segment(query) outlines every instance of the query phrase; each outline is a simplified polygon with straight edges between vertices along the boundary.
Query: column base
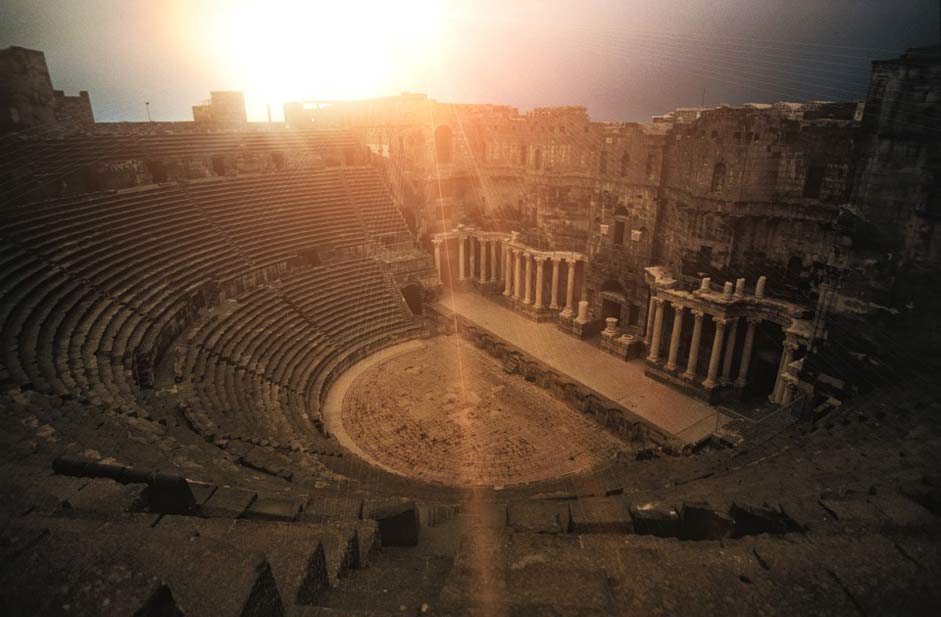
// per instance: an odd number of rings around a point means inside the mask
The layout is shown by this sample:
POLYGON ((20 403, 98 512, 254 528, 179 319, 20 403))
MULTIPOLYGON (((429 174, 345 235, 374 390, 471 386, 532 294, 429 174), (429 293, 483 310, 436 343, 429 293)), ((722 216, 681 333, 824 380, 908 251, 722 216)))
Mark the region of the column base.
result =
POLYGON ((527 305, 531 305, 532 303, 532 301, 527 299, 524 299, 523 302, 523 304, 527 305))
POLYGON ((565 309, 561 311, 560 316, 561 317, 566 319, 570 319, 574 316, 574 312, 570 307, 566 307, 565 309))
POLYGON ((708 389, 712 389, 716 388, 719 384, 716 380, 714 380, 706 379, 702 384, 704 388, 708 389))
POLYGON ((647 361, 655 365, 657 365, 659 358, 659 356, 648 355, 646 359, 647 361))
POLYGON ((737 388, 744 388, 747 384, 747 380, 743 379, 737 379, 733 382, 733 386, 737 388))
POLYGON ((665 365, 664 369, 671 372, 676 371, 677 367, 678 366, 674 363, 669 363, 669 362, 665 365))
POLYGON ((690 381, 694 381, 696 379, 696 375, 697 374, 686 371, 688 372, 684 372, 681 376, 682 378, 690 381))
POLYGON ((557 310, 561 307, 559 305, 554 303, 550 303, 549 308, 551 310, 557 310))

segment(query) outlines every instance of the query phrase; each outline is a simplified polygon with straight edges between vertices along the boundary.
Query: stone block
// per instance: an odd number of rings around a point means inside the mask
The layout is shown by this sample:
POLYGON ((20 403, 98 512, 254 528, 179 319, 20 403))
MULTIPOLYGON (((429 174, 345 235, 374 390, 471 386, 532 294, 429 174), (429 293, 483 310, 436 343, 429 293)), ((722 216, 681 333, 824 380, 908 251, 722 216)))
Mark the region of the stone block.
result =
POLYGON ((685 502, 682 508, 680 530, 680 538, 688 540, 716 540, 726 537, 732 533, 734 521, 727 513, 705 502, 685 502))
POLYGON ((309 496, 300 519, 310 521, 320 521, 333 518, 338 519, 360 519, 363 514, 363 499, 356 497, 345 497, 328 494, 322 494, 316 491, 312 491, 309 496))
POLYGON ((629 510, 629 506, 622 498, 611 496, 613 497, 580 499, 571 503, 570 509, 571 515, 571 530, 576 533, 630 533, 634 530, 632 520, 629 510))
POLYGON ((735 502, 731 507, 730 514, 734 521, 734 537, 740 537, 746 535, 755 535, 764 533, 775 534, 781 534, 800 530, 799 525, 780 510, 772 508, 739 503, 735 502))
POLYGON ((369 510, 364 512, 364 518, 375 520, 378 525, 380 541, 383 546, 417 546, 420 529, 419 513, 415 503, 410 502, 387 503, 370 506, 369 510))
POLYGON ((507 512, 507 524, 515 530, 529 532, 558 534, 567 532, 570 527, 570 515, 568 502, 562 502, 547 500, 537 500, 533 500, 516 502, 509 505, 507 512))
POLYGON ((198 510, 199 515, 208 518, 238 518, 242 516, 258 496, 253 492, 221 485, 198 510))
POLYGON ((248 508, 244 513, 243 518, 272 521, 285 521, 289 522, 297 520, 303 506, 299 500, 291 498, 259 497, 248 508))
POLYGON ((676 509, 671 505, 661 502, 648 502, 644 503, 631 505, 630 512, 635 532, 642 535, 654 535, 660 537, 678 537, 680 530, 680 520, 676 509))

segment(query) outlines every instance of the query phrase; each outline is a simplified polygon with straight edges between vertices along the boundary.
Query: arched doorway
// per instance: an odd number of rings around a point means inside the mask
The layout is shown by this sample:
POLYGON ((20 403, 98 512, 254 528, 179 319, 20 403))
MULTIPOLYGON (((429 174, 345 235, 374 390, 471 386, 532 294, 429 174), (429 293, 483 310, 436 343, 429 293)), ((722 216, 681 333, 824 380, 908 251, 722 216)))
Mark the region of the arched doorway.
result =
POLYGON ((410 310, 413 315, 422 315, 423 311, 423 291, 421 285, 416 283, 412 283, 401 288, 401 292, 410 310))
POLYGON ((614 317, 618 319, 620 324, 622 320, 622 309, 627 305, 625 292, 623 286, 618 282, 614 280, 608 280, 601 286, 602 314, 602 318, 614 317))

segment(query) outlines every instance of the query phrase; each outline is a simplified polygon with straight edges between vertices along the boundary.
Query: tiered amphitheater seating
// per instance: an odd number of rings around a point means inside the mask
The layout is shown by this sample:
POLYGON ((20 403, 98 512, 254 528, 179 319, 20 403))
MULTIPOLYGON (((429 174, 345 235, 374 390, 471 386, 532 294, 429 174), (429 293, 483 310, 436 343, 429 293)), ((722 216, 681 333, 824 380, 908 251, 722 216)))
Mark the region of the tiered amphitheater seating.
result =
POLYGON ((220 435, 252 442, 258 434, 268 435, 271 445, 301 449, 304 445, 322 453, 334 453, 337 449, 321 440, 315 428, 319 408, 328 386, 337 373, 358 358, 392 342, 419 334, 400 296, 394 293, 390 279, 370 260, 356 259, 323 267, 315 267, 295 273, 274 286, 254 289, 225 305, 191 330, 174 369, 185 408, 196 429, 209 439, 220 435))
MULTIPOLYGON (((221 294, 231 296, 284 275, 301 264, 300 252, 314 247, 327 254, 352 247, 362 251, 370 236, 339 167, 101 193, 6 207, 0 238, 0 291, 5 299, 0 314, 0 338, 3 344, 2 379, 43 392, 81 399, 116 411, 147 416, 140 387, 152 385, 154 370, 169 345, 206 305, 216 304, 221 294)), ((302 315, 279 293, 267 313, 259 311, 249 328, 279 327, 266 337, 264 352, 277 360, 265 367, 269 380, 282 373, 296 379, 283 381, 290 393, 264 390, 270 405, 256 412, 275 414, 274 402, 304 395, 306 385, 295 372, 311 359, 292 337, 301 326, 297 319, 318 320, 317 307, 302 315), (276 305, 296 316, 294 322, 276 323, 276 305)), ((340 324, 337 313, 329 312, 320 337, 341 352, 360 341, 333 336, 340 324)), ((346 297, 342 286, 321 290, 322 297, 332 297, 338 305, 356 305, 365 290, 352 284, 346 297)), ((383 207, 394 213, 391 201, 376 198, 368 205, 378 218, 383 207)), ((401 327, 404 322, 379 320, 370 332, 401 327)), ((237 381, 228 383, 234 395, 255 400, 262 393, 238 391, 237 381)), ((390 286, 377 286, 375 277, 371 291, 383 290, 387 306, 394 296, 390 286)), ((258 302, 270 302, 272 291, 261 288, 253 291, 258 302)), ((314 271, 315 275, 329 281, 330 266, 314 271)), ((244 355, 260 351, 243 345, 238 352, 244 355)), ((285 430, 272 427, 273 435, 285 435, 285 430)))

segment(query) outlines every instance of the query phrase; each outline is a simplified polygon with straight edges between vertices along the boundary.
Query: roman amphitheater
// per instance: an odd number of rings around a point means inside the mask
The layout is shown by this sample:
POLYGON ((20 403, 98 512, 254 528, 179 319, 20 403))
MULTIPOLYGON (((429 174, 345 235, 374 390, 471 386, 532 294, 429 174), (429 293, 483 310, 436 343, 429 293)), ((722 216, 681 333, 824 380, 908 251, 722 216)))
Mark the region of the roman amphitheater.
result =
POLYGON ((581 107, 517 108, 443 103, 418 94, 351 102, 301 101, 284 106, 285 122, 247 123, 241 93, 214 91, 189 122, 94 122, 91 95, 53 91, 43 52, 15 47, 0 51, 0 287, 2 498, 0 509, 0 612, 5 615, 365 615, 937 615, 941 609, 941 406, 937 381, 941 295, 941 53, 936 46, 873 62, 868 97, 860 101, 679 108, 644 123, 596 122, 581 107))

